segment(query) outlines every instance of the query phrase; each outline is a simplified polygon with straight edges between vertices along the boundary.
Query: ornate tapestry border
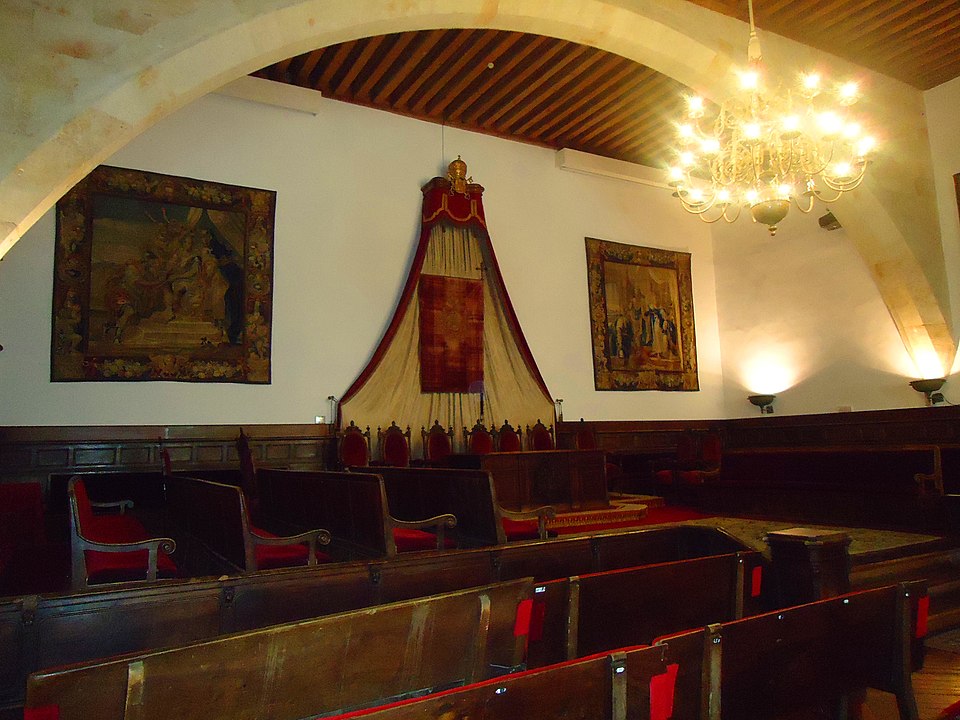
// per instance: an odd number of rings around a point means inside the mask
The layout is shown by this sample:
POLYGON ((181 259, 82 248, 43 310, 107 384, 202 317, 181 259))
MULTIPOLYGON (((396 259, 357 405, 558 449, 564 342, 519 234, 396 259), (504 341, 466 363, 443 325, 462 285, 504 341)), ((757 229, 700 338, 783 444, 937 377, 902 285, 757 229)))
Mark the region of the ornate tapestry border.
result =
POLYGON ((677 391, 699 391, 691 270, 691 254, 623 244, 585 237, 593 360, 596 390, 619 391, 654 390, 677 391), (636 371, 611 369, 607 350, 607 304, 605 296, 604 262, 608 260, 625 264, 670 269, 676 273, 679 296, 679 319, 677 327, 681 340, 681 370, 677 372, 653 369, 636 371))
MULTIPOLYGON (((100 165, 57 203, 57 217, 51 357, 51 381, 178 381, 270 384, 273 242, 276 192, 100 165), (232 321, 229 342, 220 341, 159 348, 154 353, 144 349, 96 354, 90 351, 94 196, 164 203, 205 211, 234 213, 243 217, 242 238, 243 255, 234 276, 242 275, 242 295, 231 300, 243 317, 232 321)), ((113 330, 119 339, 120 328, 113 330)))

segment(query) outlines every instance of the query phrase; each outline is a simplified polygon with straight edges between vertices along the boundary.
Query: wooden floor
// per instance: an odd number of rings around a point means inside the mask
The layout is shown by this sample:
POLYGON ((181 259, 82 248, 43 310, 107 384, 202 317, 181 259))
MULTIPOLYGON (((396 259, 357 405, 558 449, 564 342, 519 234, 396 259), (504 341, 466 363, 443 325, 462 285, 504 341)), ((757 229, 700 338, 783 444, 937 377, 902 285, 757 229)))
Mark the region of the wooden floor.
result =
MULTIPOLYGON (((924 669, 913 675, 913 684, 920 720, 960 720, 960 709, 946 715, 942 714, 944 710, 960 701, 960 654, 943 650, 928 648, 925 655, 924 669)), ((896 720, 898 716, 896 703, 892 696, 869 690, 862 720, 896 720)))

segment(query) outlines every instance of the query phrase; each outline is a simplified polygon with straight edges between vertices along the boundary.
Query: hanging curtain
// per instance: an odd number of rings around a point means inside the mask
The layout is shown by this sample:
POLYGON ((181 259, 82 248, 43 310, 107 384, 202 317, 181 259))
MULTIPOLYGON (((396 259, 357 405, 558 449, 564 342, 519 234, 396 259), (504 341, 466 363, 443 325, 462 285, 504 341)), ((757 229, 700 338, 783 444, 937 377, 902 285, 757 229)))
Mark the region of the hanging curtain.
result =
POLYGON ((352 421, 362 427, 371 426, 374 444, 376 427, 388 427, 392 421, 412 428, 413 458, 422 456, 420 430, 438 420, 443 427, 453 426, 456 450, 463 450, 462 428, 471 428, 480 417, 482 396, 484 425, 499 427, 505 420, 516 426, 533 425, 539 418, 549 424, 554 418, 554 404, 525 340, 502 279, 486 228, 480 184, 467 184, 464 192, 457 192, 447 178, 435 178, 422 188, 424 196, 421 233, 414 261, 392 321, 366 368, 344 395, 339 406, 339 423, 344 427, 352 421), (426 390, 423 384, 421 350, 428 359, 426 390), (426 307, 433 317, 421 321, 421 306, 426 307), (429 389, 456 386, 456 391, 429 389), (430 336, 422 339, 421 331, 425 326, 430 336))

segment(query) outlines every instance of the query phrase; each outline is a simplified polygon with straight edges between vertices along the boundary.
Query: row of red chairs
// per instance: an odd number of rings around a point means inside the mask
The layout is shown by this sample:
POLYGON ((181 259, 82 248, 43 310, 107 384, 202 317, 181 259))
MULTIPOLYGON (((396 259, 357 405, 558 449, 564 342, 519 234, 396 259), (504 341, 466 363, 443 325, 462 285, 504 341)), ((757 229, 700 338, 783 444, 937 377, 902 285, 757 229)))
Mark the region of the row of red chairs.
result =
MULTIPOLYGON (((492 425, 488 428, 478 420, 472 429, 463 428, 463 446, 466 453, 480 455, 495 452, 517 452, 523 450, 523 430, 512 426, 506 420, 499 429, 492 425)), ((387 429, 377 428, 378 463, 387 466, 405 467, 411 464, 410 436, 412 431, 408 425, 405 431, 394 420, 387 429)), ((352 421, 342 430, 339 445, 339 460, 344 467, 366 467, 372 463, 370 446, 371 434, 369 425, 364 431, 352 421)), ((441 464, 454 452, 454 432, 452 427, 445 428, 436 420, 429 429, 422 425, 421 432, 424 463, 441 464)), ((552 450, 555 446, 552 426, 546 427, 539 418, 534 426, 526 426, 526 450, 552 450)))

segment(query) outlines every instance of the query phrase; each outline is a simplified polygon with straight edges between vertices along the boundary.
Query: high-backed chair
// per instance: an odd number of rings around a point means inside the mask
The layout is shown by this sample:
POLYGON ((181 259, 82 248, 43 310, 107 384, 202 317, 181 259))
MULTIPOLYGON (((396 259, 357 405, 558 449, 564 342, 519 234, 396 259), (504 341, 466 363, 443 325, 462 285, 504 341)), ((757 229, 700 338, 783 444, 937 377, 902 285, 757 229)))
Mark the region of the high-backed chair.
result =
POLYGON ((472 454, 481 455, 489 454, 494 451, 494 437, 491 431, 488 429, 478 420, 475 424, 472 429, 468 431, 466 427, 463 428, 464 444, 467 452, 472 454))
POLYGON ((364 432, 352 419, 349 425, 342 429, 339 446, 339 459, 342 467, 365 467, 369 465, 370 457, 369 441, 370 437, 370 430, 369 425, 364 432))
POLYGON ((71 584, 73 589, 81 590, 93 584, 105 582, 121 582, 135 580, 155 580, 159 577, 175 577, 179 572, 170 556, 177 546, 172 538, 151 537, 139 521, 124 511, 133 507, 132 501, 125 500, 109 503, 95 503, 90 501, 84 480, 77 475, 68 480, 68 495, 70 507, 71 547, 71 584), (119 514, 94 514, 94 507, 102 509, 117 509, 119 514))
POLYGON ((410 465, 410 437, 411 431, 409 425, 404 432, 393 420, 390 426, 384 430, 378 427, 377 432, 379 452, 379 464, 396 467, 406 467, 410 465))
POLYGON ((495 433, 497 452, 517 452, 522 450, 521 428, 514 429, 506 419, 502 425, 495 433))
POLYGON ((597 448, 596 436, 593 430, 587 426, 583 418, 581 418, 578 425, 575 437, 576 449, 583 450, 591 450, 597 448))
POLYGON ((423 457, 425 464, 442 465, 446 459, 453 451, 453 427, 444 429, 437 419, 428 431, 425 427, 420 428, 423 444, 423 457))
POLYGON ((527 432, 528 450, 553 450, 555 446, 553 435, 553 426, 546 427, 539 418, 536 423, 531 429, 528 425, 527 432))
POLYGON ((692 470, 696 467, 697 459, 697 446, 696 437, 693 432, 688 430, 682 433, 678 439, 674 458, 653 471, 654 481, 659 486, 671 486, 677 484, 677 474, 682 471, 692 470))

